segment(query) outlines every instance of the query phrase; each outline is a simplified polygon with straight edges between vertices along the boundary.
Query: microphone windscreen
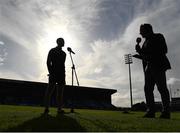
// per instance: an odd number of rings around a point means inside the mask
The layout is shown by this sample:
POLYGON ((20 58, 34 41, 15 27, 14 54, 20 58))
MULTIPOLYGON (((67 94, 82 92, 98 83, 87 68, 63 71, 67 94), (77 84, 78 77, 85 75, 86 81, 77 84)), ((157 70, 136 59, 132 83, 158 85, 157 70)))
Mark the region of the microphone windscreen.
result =
POLYGON ((141 42, 141 38, 139 36, 136 40, 137 43, 139 44, 141 42))
POLYGON ((71 52, 71 48, 69 47, 67 47, 67 49, 70 53, 71 52))

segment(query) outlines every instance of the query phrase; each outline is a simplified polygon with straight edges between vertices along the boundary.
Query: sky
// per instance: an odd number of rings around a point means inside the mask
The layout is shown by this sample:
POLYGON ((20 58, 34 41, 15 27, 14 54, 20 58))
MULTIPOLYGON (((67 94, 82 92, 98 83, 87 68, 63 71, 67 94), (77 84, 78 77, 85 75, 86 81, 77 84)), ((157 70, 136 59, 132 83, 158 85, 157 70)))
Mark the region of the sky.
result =
MULTIPOLYGON (((180 41, 180 0, 25 0, 0 0, 0 78, 16 79, 21 80, 48 82, 47 75, 48 73, 46 65, 47 54, 51 48, 56 47, 56 38, 63 37, 65 41, 65 47, 62 48, 67 53, 66 64, 66 81, 68 85, 71 85, 71 62, 67 47, 71 47, 75 54, 73 57, 80 86, 85 86, 112 89, 116 89, 118 92, 112 95, 112 103, 116 106, 130 106, 130 97, 129 86, 128 67, 124 61, 124 54, 135 54, 136 37, 141 37, 139 34, 139 26, 144 23, 149 23, 153 25, 154 32, 163 34, 166 40, 168 48, 168 53, 167 55, 171 63, 172 69, 167 72, 167 83, 173 97, 180 96, 179 90, 180 84, 180 57, 179 59, 180 47, 179 43, 180 41)), ((133 58, 133 64, 131 64, 132 83, 133 91, 133 103, 145 101, 143 88, 144 84, 144 78, 141 61, 133 58)), ((160 101, 160 96, 156 88, 155 90, 155 97, 156 101, 160 101)))

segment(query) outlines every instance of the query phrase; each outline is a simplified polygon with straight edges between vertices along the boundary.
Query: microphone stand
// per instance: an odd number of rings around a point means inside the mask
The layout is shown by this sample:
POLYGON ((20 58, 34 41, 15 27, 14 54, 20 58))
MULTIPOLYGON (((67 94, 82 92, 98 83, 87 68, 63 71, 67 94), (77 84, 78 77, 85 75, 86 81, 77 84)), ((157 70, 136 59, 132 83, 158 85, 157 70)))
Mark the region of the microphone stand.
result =
MULTIPOLYGON (((70 50, 69 52, 72 64, 72 68, 71 66, 72 72, 72 86, 74 86, 73 82, 74 84, 74 75, 75 75, 78 87, 79 85, 79 83, 76 71, 74 63, 72 56, 72 52, 70 50)), ((72 96, 72 104, 71 111, 69 112, 74 113, 74 103, 73 105, 74 96, 72 96)))
POLYGON ((76 78, 77 84, 79 87, 79 83, 76 71, 74 63, 72 56, 71 52, 72 53, 70 50, 69 52, 72 64, 72 68, 71 66, 72 72, 72 85, 73 87, 74 79, 74 73, 76 78))

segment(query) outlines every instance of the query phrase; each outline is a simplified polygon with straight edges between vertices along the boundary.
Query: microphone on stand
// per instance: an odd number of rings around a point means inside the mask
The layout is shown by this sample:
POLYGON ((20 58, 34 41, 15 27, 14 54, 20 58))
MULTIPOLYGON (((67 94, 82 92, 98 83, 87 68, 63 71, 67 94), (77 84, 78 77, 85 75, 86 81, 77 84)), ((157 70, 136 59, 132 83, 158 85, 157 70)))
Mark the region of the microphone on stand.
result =
POLYGON ((75 51, 74 53, 70 47, 67 47, 67 50, 71 53, 75 54, 75 51))

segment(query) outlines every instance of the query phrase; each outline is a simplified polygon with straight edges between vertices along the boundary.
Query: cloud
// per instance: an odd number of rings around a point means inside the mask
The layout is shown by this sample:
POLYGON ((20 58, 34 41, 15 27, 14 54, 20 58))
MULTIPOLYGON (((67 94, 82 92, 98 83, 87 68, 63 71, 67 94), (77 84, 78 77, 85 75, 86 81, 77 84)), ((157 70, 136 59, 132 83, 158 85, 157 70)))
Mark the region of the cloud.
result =
POLYGON ((167 82, 167 84, 172 84, 170 85, 175 84, 175 82, 180 82, 180 79, 174 78, 169 78, 167 82))
POLYGON ((22 46, 18 43, 4 35, 0 34, 0 38, 2 39, 4 43, 3 48, 1 48, 0 58, 1 56, 3 59, 3 65, 1 65, 1 73, 5 73, 0 77, 9 78, 16 78, 16 77, 11 77, 10 74, 5 74, 7 73, 12 73, 12 75, 20 75, 18 76, 17 77, 21 77, 20 79, 32 80, 36 75, 37 77, 40 70, 40 69, 38 60, 35 58, 37 53, 36 52, 34 49, 34 56, 31 56, 31 55, 33 51, 29 51, 27 48, 22 46), (15 73, 17 74, 14 74, 15 73))
POLYGON ((0 66, 3 65, 6 58, 8 54, 6 51, 5 47, 4 46, 4 42, 2 41, 0 41, 0 66))
POLYGON ((4 42, 2 41, 0 41, 0 45, 4 45, 4 42))
POLYGON ((170 91, 171 97, 180 97, 180 91, 179 93, 180 83, 180 79, 175 78, 171 77, 173 78, 169 78, 167 82, 168 86, 170 91))

